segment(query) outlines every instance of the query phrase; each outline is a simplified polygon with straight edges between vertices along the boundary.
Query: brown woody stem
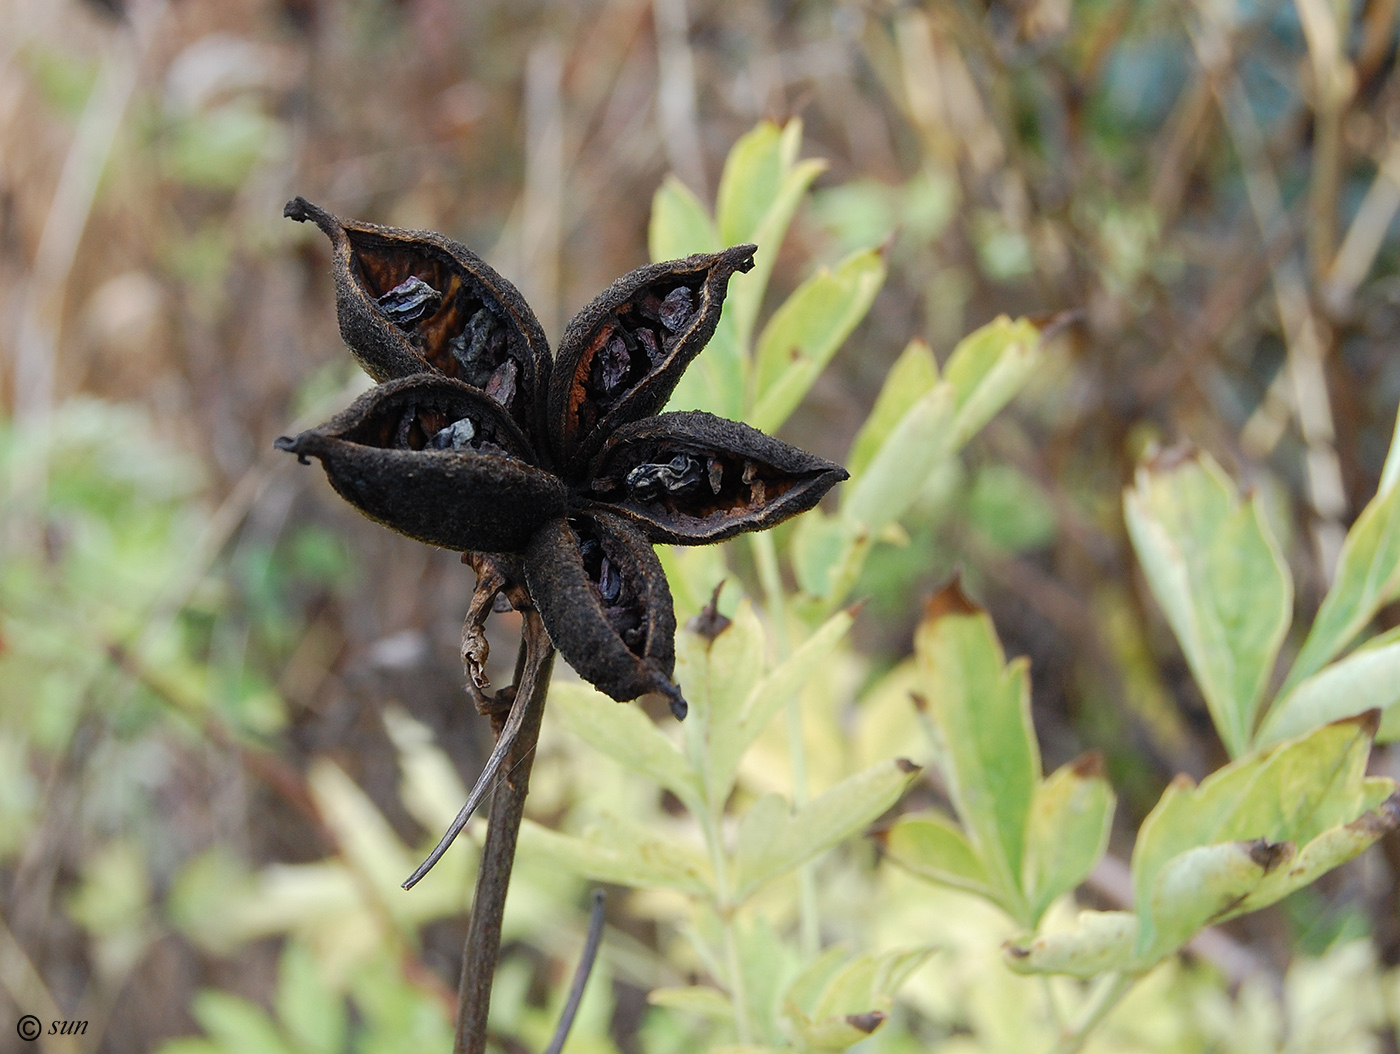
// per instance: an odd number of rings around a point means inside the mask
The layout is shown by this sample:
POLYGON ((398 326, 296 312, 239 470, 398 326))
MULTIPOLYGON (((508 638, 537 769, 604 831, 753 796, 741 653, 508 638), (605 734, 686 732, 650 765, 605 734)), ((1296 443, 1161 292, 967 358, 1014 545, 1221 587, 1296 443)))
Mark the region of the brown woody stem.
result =
POLYGON ((501 777, 493 794, 465 947, 463 969, 460 982, 454 1054, 485 1054, 487 1022, 492 986, 500 948, 502 919, 535 749, 537 744, 555 652, 536 610, 525 610, 521 646, 521 661, 516 680, 517 693, 528 695, 527 707, 514 741, 500 766, 501 777))

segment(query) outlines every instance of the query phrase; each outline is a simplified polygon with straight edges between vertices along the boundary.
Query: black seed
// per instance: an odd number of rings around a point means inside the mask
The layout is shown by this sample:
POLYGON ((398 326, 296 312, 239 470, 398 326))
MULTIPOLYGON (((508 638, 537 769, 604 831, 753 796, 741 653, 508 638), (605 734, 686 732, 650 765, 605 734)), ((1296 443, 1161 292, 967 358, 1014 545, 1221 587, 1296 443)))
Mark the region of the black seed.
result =
POLYGON ((665 354, 654 332, 649 329, 644 328, 636 330, 635 335, 638 343, 645 352, 649 361, 653 367, 660 363, 665 354))
POLYGON ((631 357, 620 333, 614 333, 607 341, 597 356, 592 370, 594 387, 604 394, 610 394, 616 391, 625 381, 631 366, 631 357))
POLYGON ((644 463, 631 470, 625 478, 633 499, 644 501, 653 500, 663 492, 676 493, 695 485, 702 477, 702 469, 698 458, 682 453, 675 455, 669 463, 644 463))
POLYGON ((694 293, 687 286, 678 286, 665 296, 660 305, 659 318, 663 325, 674 334, 686 326, 694 314, 695 306, 694 293))
POLYGON ((476 429, 470 419, 463 418, 442 429, 433 436, 429 444, 432 449, 460 451, 469 447, 471 440, 476 436, 476 429))
POLYGON ((712 492, 716 496, 720 494, 723 478, 723 464, 717 457, 708 457, 707 474, 708 482, 712 492))
POLYGON ((378 298, 376 302, 392 322, 401 329, 405 329, 437 309, 442 300, 442 294, 417 276, 411 276, 378 298))

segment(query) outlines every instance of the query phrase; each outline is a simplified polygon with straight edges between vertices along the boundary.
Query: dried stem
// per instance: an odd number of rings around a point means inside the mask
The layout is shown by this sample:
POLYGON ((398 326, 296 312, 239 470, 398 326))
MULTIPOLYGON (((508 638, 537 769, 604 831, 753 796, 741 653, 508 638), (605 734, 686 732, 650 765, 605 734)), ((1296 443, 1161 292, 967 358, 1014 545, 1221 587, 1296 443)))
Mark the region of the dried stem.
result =
POLYGON ((517 679, 517 696, 524 696, 526 704, 517 735, 500 766, 501 777, 494 791, 466 941, 460 985, 454 1054, 485 1054, 487 1021, 493 980, 499 952, 503 914, 527 790, 555 653, 538 613, 532 609, 524 611, 520 669, 517 679))

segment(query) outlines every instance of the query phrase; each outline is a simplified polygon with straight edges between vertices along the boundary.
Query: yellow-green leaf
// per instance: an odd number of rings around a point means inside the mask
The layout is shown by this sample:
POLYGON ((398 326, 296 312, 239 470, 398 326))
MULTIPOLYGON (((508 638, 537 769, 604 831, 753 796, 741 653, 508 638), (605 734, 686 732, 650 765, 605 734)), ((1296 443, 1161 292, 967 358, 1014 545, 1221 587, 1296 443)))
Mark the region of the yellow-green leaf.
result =
POLYGON ((965 443, 1020 391, 1041 357, 1040 330, 1026 319, 1013 320, 1003 315, 978 329, 959 342, 945 365, 942 378, 952 385, 955 392, 954 432, 953 441, 955 448, 965 443))
POLYGON ((1028 822, 1022 884, 1030 909, 1029 922, 1033 927, 1056 898, 1074 889, 1087 878, 1106 850, 1112 822, 1115 798, 1097 755, 1089 755, 1060 768, 1036 787, 1028 822))
POLYGON ((931 348, 923 340, 916 338, 910 342, 889 370, 872 410, 857 434, 846 460, 845 467, 852 477, 860 476, 895 427, 918 399, 929 391, 939 380, 938 367, 931 348))
POLYGON ((784 800, 774 794, 763 797, 750 809, 741 823, 736 850, 736 899, 741 902, 766 881, 787 872, 819 852, 864 829, 897 801, 919 770, 906 762, 891 760, 876 765, 841 782, 793 814, 784 800))
POLYGON ((1077 927, 1073 930, 1037 936, 1032 939, 1010 942, 1005 947, 1007 965, 1015 972, 1025 974, 1063 974, 1083 978, 1092 978, 1109 971, 1125 968, 1132 959, 1139 926, 1135 913, 1124 911, 1101 912, 1085 911, 1079 914, 1077 927))
POLYGON ((1152 591, 1174 632, 1210 710, 1217 729, 1231 756, 1239 757, 1248 747, 1259 702, 1292 617, 1292 579, 1257 499, 1243 500, 1227 475, 1208 454, 1200 454, 1168 464, 1149 464, 1139 469, 1135 486, 1124 497, 1125 516, 1134 547, 1152 591))
POLYGON ((884 281, 886 270, 882 253, 874 248, 851 254, 830 270, 823 269, 802 284, 774 314, 757 341, 754 369, 755 401, 748 419, 755 427, 767 432, 777 431, 800 402, 845 339, 865 315, 884 281))
POLYGON ((722 247, 713 222, 704 206, 689 188, 673 175, 668 175, 653 197, 648 237, 650 255, 654 262, 676 260, 695 253, 716 252, 722 247))

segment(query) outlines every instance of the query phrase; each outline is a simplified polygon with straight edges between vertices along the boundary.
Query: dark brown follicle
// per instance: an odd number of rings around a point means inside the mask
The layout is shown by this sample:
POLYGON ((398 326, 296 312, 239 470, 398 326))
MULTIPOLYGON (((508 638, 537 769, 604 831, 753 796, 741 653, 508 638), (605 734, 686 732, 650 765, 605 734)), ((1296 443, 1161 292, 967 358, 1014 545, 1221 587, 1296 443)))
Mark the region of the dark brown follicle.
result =
POLYGON ((342 337, 364 367, 377 380, 384 381, 432 370, 490 392, 529 434, 537 433, 551 360, 543 331, 516 289, 465 247, 434 232, 406 230, 341 219, 298 197, 286 205, 285 214, 293 219, 314 221, 332 241, 338 312, 342 337))
POLYGON ((644 267, 622 278, 573 318, 561 342, 548 402, 551 427, 558 439, 560 459, 578 466, 586 464, 603 440, 605 419, 612 427, 652 415, 666 402, 684 370, 714 334, 731 275, 751 269, 754 246, 748 245, 644 267))
POLYGON ((746 426, 698 411, 660 415, 616 430, 592 466, 589 489, 579 500, 599 503, 632 520, 654 541, 691 545, 716 541, 745 531, 765 529, 815 505, 830 488, 848 476, 841 468, 746 426))
POLYGON ((670 679, 674 664, 675 617, 665 577, 650 545, 623 521, 602 516, 553 521, 541 530, 526 553, 525 574, 532 597, 558 650, 583 677, 620 702, 655 690, 665 693, 678 717, 684 716, 685 702, 670 679))
POLYGON ((474 388, 434 375, 420 375, 377 386, 328 423, 293 438, 280 438, 276 445, 305 461, 308 456, 320 459, 334 489, 366 515, 412 538, 459 551, 523 552, 540 525, 565 511, 565 492, 558 479, 529 464, 530 446, 506 412, 474 388))

